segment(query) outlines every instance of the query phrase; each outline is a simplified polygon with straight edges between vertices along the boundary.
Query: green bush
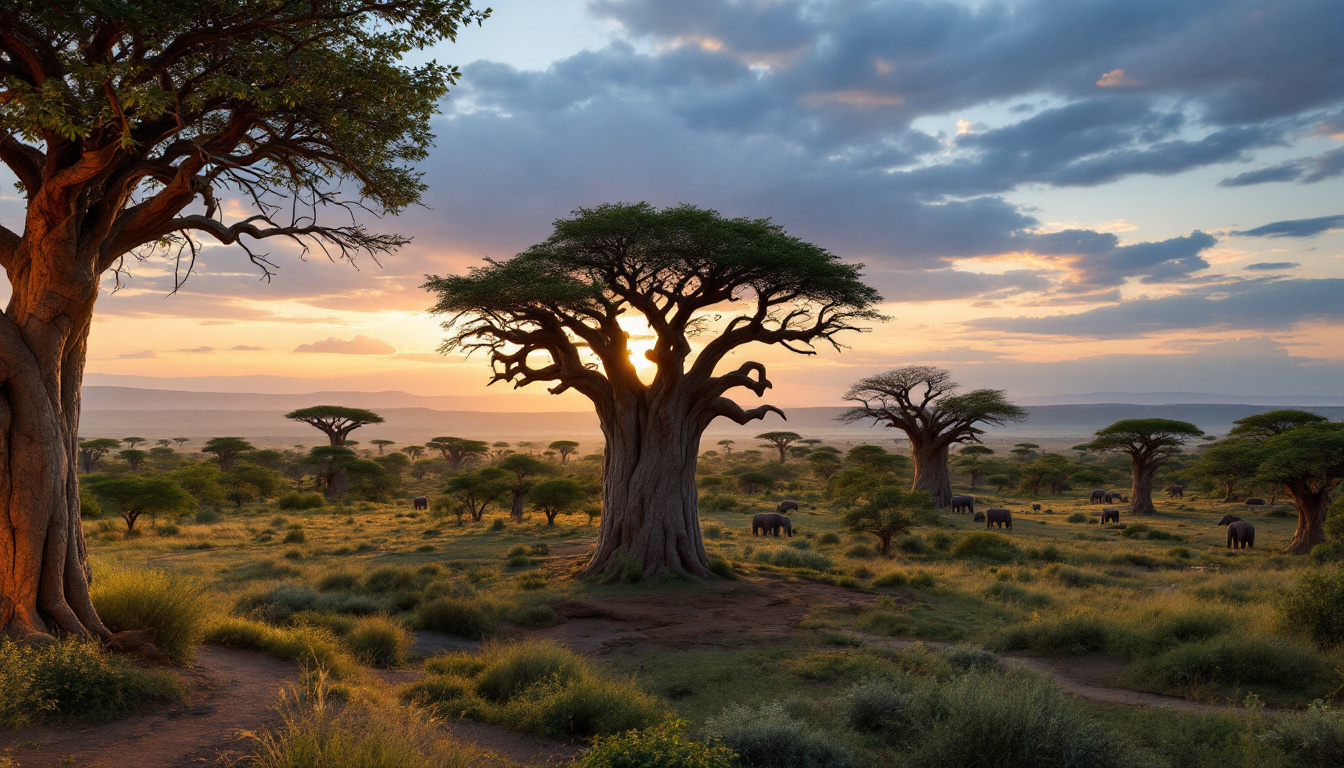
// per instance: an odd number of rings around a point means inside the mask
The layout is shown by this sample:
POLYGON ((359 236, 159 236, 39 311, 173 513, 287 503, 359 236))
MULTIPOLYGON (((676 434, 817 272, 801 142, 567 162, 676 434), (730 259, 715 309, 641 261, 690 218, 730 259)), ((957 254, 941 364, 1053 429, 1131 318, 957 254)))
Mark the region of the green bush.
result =
POLYGON ((217 509, 210 507, 201 507, 194 518, 197 524, 211 524, 223 520, 223 515, 217 509))
POLYGON ((889 571, 876 577, 872 582, 874 587, 883 588, 898 587, 907 585, 909 581, 908 577, 904 572, 898 571, 889 571))
POLYGON ((1303 768, 1337 768, 1344 763, 1344 713, 1333 710, 1317 699, 1303 714, 1286 714, 1276 718, 1272 726, 1263 736, 1264 741, 1290 755, 1294 761, 1294 765, 1303 768))
POLYGON ((368 665, 385 668, 402 666, 405 662, 413 642, 409 632, 397 621, 381 615, 358 618, 345 638, 345 642, 357 659, 368 665))
POLYGON ((842 701, 842 706, 846 723, 856 730, 867 732, 901 731, 907 727, 912 698, 907 687, 898 685, 890 679, 874 678, 864 681, 851 688, 842 701))
POLYGON ((592 746, 573 763, 573 768, 734 768, 736 754, 725 747, 701 743, 684 737, 685 720, 668 720, 656 726, 642 730, 633 730, 610 736, 596 738, 592 746))
POLYGON ((361 580, 357 574, 345 571, 338 571, 323 575, 317 585, 318 590, 325 592, 338 591, 349 591, 357 588, 361 580))
POLYGON ((1307 689, 1319 684, 1326 676, 1328 670, 1320 657, 1306 650, 1290 645, 1273 643, 1259 638, 1227 635, 1179 645, 1155 656, 1141 659, 1126 673, 1129 679, 1137 684, 1156 685, 1171 690, 1185 691, 1211 685, 1231 687, 1256 684, 1307 689))
POLYGON ((97 496, 93 491, 87 488, 81 487, 79 492, 80 508, 81 517, 87 519, 95 519, 100 517, 102 513, 102 508, 97 496))
POLYGON ((726 560, 720 557, 711 557, 709 567, 710 572, 719 577, 728 580, 736 580, 738 577, 731 564, 726 560))
POLYGON ((548 677, 507 704, 502 713, 503 721, 511 727, 546 737, 591 737, 650 727, 668 715, 653 697, 641 690, 631 681, 617 680, 587 673, 567 681, 559 676, 548 677))
POLYGON ((410 703, 431 708, 442 718, 478 717, 483 714, 485 705, 476 694, 473 680, 456 675, 432 675, 421 679, 403 689, 401 693, 402 699, 410 703))
POLYGON ((291 544, 305 543, 307 541, 305 532, 301 529, 294 529, 288 531, 282 539, 282 543, 291 544))
POLYGON ((137 571, 126 570, 99 573, 91 588, 92 600, 100 618, 114 632, 143 629, 155 629, 155 644, 175 661, 183 662, 191 660, 194 647, 204 634, 206 617, 211 608, 200 585, 187 577, 162 570, 137 571))
POLYGON ((1306 634, 1321 650, 1328 650, 1344 645, 1344 567, 1339 566, 1306 572, 1296 585, 1288 591, 1280 606, 1282 622, 1287 629, 1306 634))
POLYGON ((543 628, 557 625, 560 621, 559 617, 549 605, 541 604, 518 606, 506 612, 505 618, 509 623, 519 626, 533 628, 543 628))
POLYGON ((1010 628, 998 638, 995 647, 1000 650, 1026 650, 1043 655, 1056 656, 1074 656, 1100 652, 1106 649, 1117 634, 1117 628, 1103 621, 1089 615, 1075 615, 1059 619, 1035 622, 1010 628))
POLYGON ((494 634, 497 628, 497 623, 482 600, 474 598, 462 598, 445 596, 419 605, 416 611, 419 626, 424 629, 469 639, 481 639, 494 634))
POLYGON ((350 676, 356 669, 355 661, 339 642, 333 633, 326 628, 306 625, 290 627, 275 627, 261 622, 239 618, 226 618, 220 620, 208 629, 204 641, 216 644, 258 651, 297 661, 306 670, 324 670, 336 679, 350 676))
POLYGON ((857 544, 852 546, 845 551, 845 556, 850 558, 859 559, 871 559, 877 557, 877 552, 870 546, 863 544, 857 544))
POLYGON ((952 556, 982 559, 998 562, 1008 562, 1017 558, 1020 553, 1019 548, 1004 535, 985 531, 975 531, 962 534, 952 546, 951 552, 952 556))
POLYGON ((821 535, 818 539, 818 543, 821 545, 834 545, 840 543, 840 538, 835 532, 828 532, 821 535))
POLYGON ((1083 513, 1076 512, 1071 514, 1066 518, 1066 522, 1076 524, 1080 524, 1089 522, 1089 516, 1083 513))
POLYGON ((704 733, 738 754, 739 763, 750 768, 849 768, 858 764, 845 745, 808 723, 791 715, 781 703, 775 702, 756 707, 731 705, 720 714, 709 719, 704 726, 704 733))
POLYGON ((180 701, 185 693, 176 677, 166 672, 146 670, 135 665, 125 658, 110 654, 92 642, 79 639, 64 639, 41 645, 19 645, 0 634, 0 727, 15 728, 73 720, 107 720, 125 716, 129 712, 147 705, 180 701))
POLYGON ((365 588, 374 593, 388 593, 403 590, 417 590, 423 587, 427 580, 427 574, 420 574, 412 570, 393 567, 381 567, 370 572, 365 579, 365 588))
POLYGON ((574 653, 552 642, 536 640, 517 643, 492 645, 483 650, 484 667, 477 678, 476 691, 486 700, 497 703, 505 702, 515 697, 527 688, 543 681, 565 682, 583 676, 587 671, 586 662, 574 653))
POLYGON ((298 492, 290 492, 279 497, 276 503, 279 508, 285 510, 308 510, 322 508, 326 503, 324 498, 321 494, 313 492, 302 493, 298 492))
POLYGON ((319 599, 317 593, 307 587, 289 582, 284 582, 268 589, 244 595, 235 604, 234 610, 237 614, 272 623, 279 623, 288 620, 293 614, 315 608, 319 599))
POLYGON ((827 557, 819 553, 801 550, 790 547, 777 549, 772 553, 762 553, 757 557, 764 562, 768 562, 778 567, 823 571, 833 567, 833 562, 827 557))

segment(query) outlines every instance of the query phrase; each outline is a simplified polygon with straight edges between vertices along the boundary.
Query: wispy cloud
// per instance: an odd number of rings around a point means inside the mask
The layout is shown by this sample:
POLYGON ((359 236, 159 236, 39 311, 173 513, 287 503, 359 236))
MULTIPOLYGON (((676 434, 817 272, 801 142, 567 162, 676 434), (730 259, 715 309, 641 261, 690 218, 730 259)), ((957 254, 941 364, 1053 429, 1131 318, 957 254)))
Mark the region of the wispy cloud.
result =
POLYGON ((362 335, 356 335, 352 339, 344 340, 332 337, 322 340, 298 346, 293 352, 300 353, 324 353, 358 355, 381 355, 392 354, 396 352, 396 348, 387 342, 362 335))

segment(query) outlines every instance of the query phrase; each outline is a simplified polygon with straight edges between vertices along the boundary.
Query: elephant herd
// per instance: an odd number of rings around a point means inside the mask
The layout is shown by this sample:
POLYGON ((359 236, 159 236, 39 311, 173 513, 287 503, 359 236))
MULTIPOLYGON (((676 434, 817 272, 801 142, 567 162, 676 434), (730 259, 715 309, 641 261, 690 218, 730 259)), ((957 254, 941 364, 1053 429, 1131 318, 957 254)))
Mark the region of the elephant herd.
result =
POLYGON ((1094 504, 1102 503, 1106 504, 1119 502, 1124 503, 1128 503, 1128 498, 1119 491, 1108 491, 1104 489, 1093 489, 1090 493, 1089 503, 1094 504))
POLYGON ((799 503, 793 500, 784 500, 778 504, 775 513, 763 513, 755 514, 752 519, 752 535, 770 535, 779 536, 782 532, 791 538, 793 534, 793 526, 790 518, 782 513, 799 510, 799 503))

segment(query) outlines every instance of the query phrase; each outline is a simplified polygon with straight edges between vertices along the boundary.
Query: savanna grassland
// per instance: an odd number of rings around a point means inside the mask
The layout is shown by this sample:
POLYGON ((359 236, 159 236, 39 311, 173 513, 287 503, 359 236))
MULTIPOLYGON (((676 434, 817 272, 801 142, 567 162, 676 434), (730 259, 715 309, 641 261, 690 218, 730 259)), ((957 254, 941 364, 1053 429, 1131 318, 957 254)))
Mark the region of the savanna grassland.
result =
MULTIPOLYGON (((799 454, 782 464, 754 451, 707 455, 700 463, 701 528, 717 579, 707 582, 643 578, 629 569, 614 583, 576 578, 597 538, 594 506, 568 504, 551 525, 533 502, 516 522, 501 490, 478 522, 445 487, 453 475, 443 464, 384 488, 385 501, 331 501, 286 487, 270 499, 201 505, 192 515, 160 517, 128 537, 123 519, 108 512, 85 521, 99 611, 114 629, 172 625, 173 608, 148 617, 143 606, 187 594, 186 624, 165 647, 180 665, 215 648, 256 651, 295 662, 301 671, 286 719, 270 718, 261 746, 233 745, 260 765, 279 765, 342 734, 348 750, 409 743, 441 764, 468 764, 483 749, 517 761, 570 760, 589 739, 641 729, 576 757, 586 765, 638 765, 640 750, 685 756, 678 765, 730 765, 729 747, 742 765, 1238 765, 1335 765, 1344 724, 1325 704, 1339 692, 1344 659, 1297 633, 1281 612, 1285 591, 1327 558, 1280 555, 1296 524, 1290 506, 1250 509, 1188 490, 1184 499, 1158 498, 1158 514, 1103 526, 1084 489, 1030 495, 957 485, 956 492, 975 494, 977 510, 1000 504, 1013 512, 1012 530, 988 530, 965 513, 924 516, 881 555, 877 536, 852 532, 843 520, 851 504, 799 454), (794 536, 752 536, 751 517, 787 498, 799 501, 794 536), (1257 526, 1256 548, 1230 551, 1216 519, 1232 511, 1257 526), (539 752, 519 753, 510 733, 544 738, 539 752), (412 510, 411 497, 424 495, 431 509, 412 510)), ((589 484, 601 467, 597 458, 540 458, 550 475, 589 484)), ((136 700, 145 712, 195 694, 187 678, 136 700)), ((22 766, 44 753, 25 749, 21 729, 9 752, 22 766)), ((181 665, 145 672, 170 679, 181 665)), ((901 462, 886 463, 897 481, 905 471, 901 462)))

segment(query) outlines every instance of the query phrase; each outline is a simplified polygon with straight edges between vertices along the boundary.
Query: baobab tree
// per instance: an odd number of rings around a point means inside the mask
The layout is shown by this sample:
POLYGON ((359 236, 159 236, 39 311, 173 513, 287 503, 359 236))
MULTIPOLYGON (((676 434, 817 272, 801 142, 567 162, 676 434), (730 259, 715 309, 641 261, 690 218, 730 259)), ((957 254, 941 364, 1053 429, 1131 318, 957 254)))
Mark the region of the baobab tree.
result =
POLYGON ((958 394, 959 387, 947 370, 926 366, 909 366, 862 379, 845 392, 844 399, 859 404, 839 415, 838 420, 848 423, 868 420, 903 431, 911 443, 914 471, 912 490, 924 490, 930 493, 937 508, 947 508, 951 502, 951 484, 949 468, 949 451, 953 445, 978 442, 983 431, 978 424, 997 425, 1024 420, 1027 416, 1025 409, 1010 403, 1002 390, 980 389, 958 394))
POLYGON ((791 431, 771 431, 757 435, 756 439, 765 441, 768 445, 760 446, 763 448, 770 447, 778 451, 779 463, 785 463, 789 446, 793 443, 802 440, 802 435, 791 431))
POLYGON ((393 214, 418 201, 424 186, 410 164, 427 156, 430 118, 459 72, 432 62, 408 63, 407 53, 454 37, 462 26, 485 17, 465 0, 268 0, 119 2, 8 0, 0 4, 0 160, 14 176, 26 206, 21 232, 0 225, 0 264, 9 280, 8 302, 0 321, 0 528, 0 631, 19 638, 59 632, 111 640, 90 599, 75 469, 82 375, 100 280, 142 259, 167 259, 180 286, 205 240, 237 247, 268 278, 277 266, 256 243, 284 241, 301 250, 318 248, 335 259, 393 251, 408 238, 372 232, 354 217, 362 211, 393 214))
POLYGON ((764 365, 749 361, 726 373, 716 370, 729 354, 751 344, 773 344, 806 355, 818 341, 838 345, 837 335, 880 317, 875 310, 880 295, 861 282, 859 271, 823 249, 790 236, 767 220, 730 219, 687 205, 659 210, 642 203, 595 206, 556 222, 551 238, 506 261, 490 261, 462 276, 431 277, 425 287, 438 296, 432 311, 447 317, 444 352, 484 352, 492 363, 493 379, 520 386, 549 381, 552 394, 574 389, 592 401, 605 437, 602 520, 597 547, 584 573, 617 576, 632 559, 649 575, 665 572, 709 576, 709 564, 699 530, 695 471, 702 431, 719 416, 743 425, 781 410, 769 404, 747 409, 725 395, 741 387, 759 396, 771 387, 764 365), (642 321, 654 341, 641 360, 631 359, 630 327, 642 321))
POLYGON ((1095 433, 1096 437, 1091 442, 1073 447, 1076 450, 1127 454, 1131 460, 1132 478, 1129 512, 1133 514, 1150 514, 1156 512, 1151 497, 1156 472, 1182 450, 1182 445, 1189 440, 1204 437, 1203 431, 1195 425, 1187 422, 1167 419, 1152 418, 1120 420, 1095 433))
POLYGON ((1265 438, 1261 450, 1262 461, 1257 475, 1262 481, 1281 484, 1293 500, 1298 512, 1298 520, 1294 536, 1284 551, 1295 554, 1306 554, 1316 545, 1325 541, 1324 524, 1331 491, 1344 481, 1344 422, 1305 422, 1265 438))

